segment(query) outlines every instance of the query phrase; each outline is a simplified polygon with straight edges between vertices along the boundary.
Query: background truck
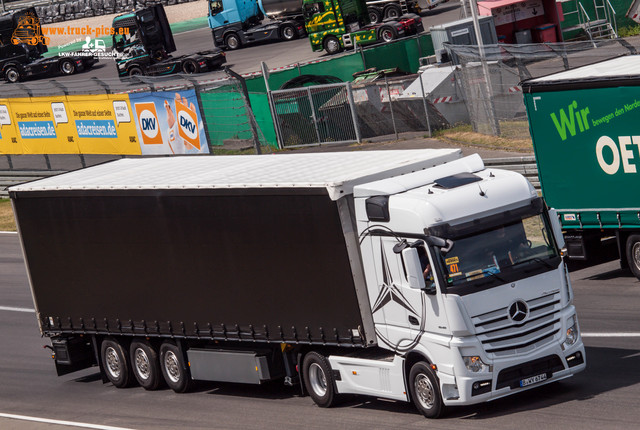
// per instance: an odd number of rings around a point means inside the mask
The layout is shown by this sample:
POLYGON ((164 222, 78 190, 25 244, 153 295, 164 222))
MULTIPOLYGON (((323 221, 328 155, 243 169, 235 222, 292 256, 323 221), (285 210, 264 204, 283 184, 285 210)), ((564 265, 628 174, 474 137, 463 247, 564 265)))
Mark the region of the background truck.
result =
POLYGON ((192 54, 173 57, 169 54, 176 51, 175 42, 162 4, 158 4, 117 16, 113 20, 112 26, 114 30, 112 37, 114 49, 121 55, 115 59, 119 76, 152 75, 166 75, 178 73, 202 73, 218 69, 226 60, 225 53, 217 48, 192 54))
POLYGON ((570 282, 558 249, 562 238, 557 220, 523 176, 509 171, 486 169, 478 155, 461 158, 457 149, 242 156, 124 159, 12 187, 10 191, 41 333, 50 338, 58 375, 97 365, 104 380, 122 388, 136 382, 149 391, 165 383, 176 392, 188 391, 194 379, 258 384, 272 380, 300 383, 320 407, 331 407, 344 392, 412 402, 427 417, 438 417, 445 406, 480 403, 568 377, 585 368, 584 348, 579 333, 570 282))
MULTIPOLYGON (((303 37, 307 34, 303 12, 303 0, 252 0, 248 1, 234 0, 209 0, 209 26, 212 30, 212 35, 216 46, 226 49, 233 50, 252 43, 283 40, 291 40, 303 37)), ((398 20, 403 15, 410 13, 418 13, 422 10, 417 1, 393 0, 373 0, 369 2, 360 1, 368 11, 370 23, 379 24, 385 19, 398 20)), ((419 0, 429 8, 435 7, 436 3, 429 0, 419 0)), ((327 2, 327 7, 341 7, 338 0, 327 2)), ((404 33, 400 28, 397 32, 404 33)))
POLYGON ((306 28, 313 51, 325 50, 329 54, 335 54, 345 48, 357 45, 367 45, 380 42, 389 42, 395 39, 417 34, 424 30, 421 18, 414 14, 403 15, 396 20, 388 19, 376 24, 371 24, 366 4, 363 0, 350 1, 340 0, 303 0, 303 11, 305 19, 306 28))
POLYGON ((596 262, 619 257, 623 268, 627 266, 640 279, 640 200, 636 192, 640 167, 640 138, 638 116, 640 109, 640 55, 621 57, 526 81, 522 85, 543 195, 548 203, 558 210, 570 260, 596 262))
POLYGON ((87 70, 93 66, 98 60, 92 55, 88 56, 75 55, 55 56, 46 58, 42 55, 48 51, 49 38, 43 35, 38 17, 34 7, 3 13, 0 17, 0 66, 2 75, 7 82, 14 83, 24 79, 35 77, 53 77, 57 75, 69 75, 87 70))
POLYGON ((215 46, 227 49, 233 50, 252 43, 279 40, 292 40, 306 35, 301 7, 301 0, 251 0, 247 1, 233 0, 209 0, 209 27, 211 28, 215 46))

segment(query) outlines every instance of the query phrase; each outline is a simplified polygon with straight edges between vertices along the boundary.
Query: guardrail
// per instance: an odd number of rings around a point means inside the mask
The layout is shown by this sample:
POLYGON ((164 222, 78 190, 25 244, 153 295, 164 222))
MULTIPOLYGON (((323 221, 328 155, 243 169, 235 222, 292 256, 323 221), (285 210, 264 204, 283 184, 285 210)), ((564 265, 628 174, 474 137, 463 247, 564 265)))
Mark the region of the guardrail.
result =
MULTIPOLYGON (((484 160, 485 166, 503 169, 513 171, 521 174, 527 178, 539 192, 540 186, 537 167, 534 156, 526 156, 524 157, 516 157, 489 159, 484 160)), ((8 193, 7 188, 14 185, 66 172, 70 170, 53 170, 50 161, 48 161, 49 168, 24 170, 13 170, 0 169, 0 198, 8 198, 8 193)), ((105 161, 105 159, 83 159, 82 164, 79 168, 105 161)), ((119 155, 111 158, 121 158, 119 155)))

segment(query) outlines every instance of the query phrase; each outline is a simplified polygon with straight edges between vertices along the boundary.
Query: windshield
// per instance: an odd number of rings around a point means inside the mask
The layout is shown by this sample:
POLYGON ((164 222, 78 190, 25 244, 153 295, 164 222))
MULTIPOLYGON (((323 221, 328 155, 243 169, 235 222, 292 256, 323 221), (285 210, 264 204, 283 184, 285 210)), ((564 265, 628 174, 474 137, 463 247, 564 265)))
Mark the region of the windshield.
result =
POLYGON ((455 239, 453 248, 446 255, 441 257, 444 267, 443 271, 447 290, 452 291, 455 287, 478 286, 490 286, 512 282, 517 279, 557 267, 557 263, 553 260, 559 257, 549 228, 542 214, 523 218, 518 221, 503 225, 487 230, 455 239))

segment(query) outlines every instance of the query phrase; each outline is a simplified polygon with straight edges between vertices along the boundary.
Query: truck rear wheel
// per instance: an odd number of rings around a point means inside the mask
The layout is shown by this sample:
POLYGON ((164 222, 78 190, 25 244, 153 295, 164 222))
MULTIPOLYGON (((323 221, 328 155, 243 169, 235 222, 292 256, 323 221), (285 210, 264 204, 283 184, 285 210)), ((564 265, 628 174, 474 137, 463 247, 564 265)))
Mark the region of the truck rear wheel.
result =
POLYGON ((192 386, 192 382, 181 352, 177 345, 172 342, 164 342, 160 349, 160 367, 166 383, 174 392, 181 393, 189 391, 192 386))
POLYGON ((382 27, 381 27, 379 31, 379 38, 385 42, 390 42, 396 39, 397 38, 397 34, 396 29, 390 26, 386 25, 382 27))
POLYGON ((162 380, 158 355, 156 351, 151 344, 146 341, 133 341, 130 347, 131 366, 135 377, 139 384, 146 390, 155 390, 159 387, 162 380))
POLYGON ((293 25, 289 24, 284 24, 281 28, 280 32, 280 36, 282 40, 287 41, 293 40, 297 38, 297 34, 296 29, 293 25))
POLYGON ((66 59, 62 61, 61 60, 59 68, 62 75, 72 75, 75 71, 76 69, 75 64, 72 60, 68 59, 66 59))
POLYGON ((316 352, 309 352, 305 357, 303 361, 303 379, 310 396, 318 406, 327 408, 333 406, 339 398, 335 388, 335 382, 329 362, 324 356, 316 352))
POLYGON ((182 68, 183 73, 187 74, 191 74, 198 73, 199 69, 197 62, 194 60, 190 59, 188 60, 187 60, 183 63, 182 68))
POLYGON ((17 67, 13 66, 10 66, 6 68, 5 73, 5 80, 10 83, 15 83, 20 81, 21 77, 20 73, 17 67))
POLYGON ((124 388, 131 385, 132 379, 129 357, 127 352, 118 341, 111 338, 106 338, 101 345, 101 359, 105 373, 109 381, 117 388, 124 388))
POLYGON ((630 235, 626 242, 626 254, 628 265, 633 274, 640 280, 640 235, 630 235))
POLYGON ((368 6, 368 11, 371 23, 376 24, 382 21, 383 17, 383 12, 380 8, 373 6, 368 6))
POLYGON ((323 42, 323 46, 326 52, 331 55, 335 54, 341 51, 342 48, 341 48, 339 40, 334 36, 329 35, 325 38, 323 42))
POLYGON ((392 18, 390 19, 395 19, 401 16, 402 14, 402 10, 399 5, 395 4, 390 4, 385 8, 384 13, 384 18, 387 19, 392 18))
POLYGON ((427 418, 438 418, 444 410, 444 408, 437 378, 433 371, 427 363, 422 361, 414 364, 411 369, 408 384, 412 400, 418 410, 427 418))

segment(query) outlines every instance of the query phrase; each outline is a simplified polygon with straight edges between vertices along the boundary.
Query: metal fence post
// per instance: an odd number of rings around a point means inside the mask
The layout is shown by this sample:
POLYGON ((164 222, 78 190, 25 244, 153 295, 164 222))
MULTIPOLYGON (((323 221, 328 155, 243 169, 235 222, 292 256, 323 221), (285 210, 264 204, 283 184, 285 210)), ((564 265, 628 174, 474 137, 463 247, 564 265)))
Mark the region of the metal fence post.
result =
POLYGON ((268 101, 270 109, 278 146, 279 149, 284 149, 284 144, 283 139, 279 121, 275 107, 275 102, 274 102, 272 93, 270 89, 268 80, 269 78, 269 73, 265 62, 261 62, 261 67, 263 78, 264 78, 268 101))
POLYGON ((424 88, 424 84, 422 78, 422 74, 420 74, 419 77, 421 88, 421 95, 425 112, 426 120, 428 131, 429 138, 430 137, 432 137, 428 107, 426 96, 424 88))
POLYGON ((391 117, 394 130, 395 138, 397 140, 399 139, 395 119, 393 108, 393 105, 391 99, 391 95, 387 76, 385 73, 384 77, 387 94, 389 101, 391 117))
POLYGON ((261 155, 261 148, 257 130, 257 124, 253 113, 245 80, 238 74, 227 67, 224 68, 225 73, 239 81, 242 89, 241 93, 244 100, 247 116, 249 117, 249 121, 255 149, 256 150, 256 154, 261 155))
POLYGON ((310 87, 307 87, 307 93, 309 101, 312 114, 312 119, 316 133, 318 144, 322 143, 318 127, 317 120, 315 112, 315 108, 311 94, 311 90, 310 87))
POLYGON ((346 85, 348 101, 353 121, 354 128, 357 142, 361 144, 361 138, 359 125, 355 109, 355 105, 352 92, 351 83, 348 81, 346 85))

